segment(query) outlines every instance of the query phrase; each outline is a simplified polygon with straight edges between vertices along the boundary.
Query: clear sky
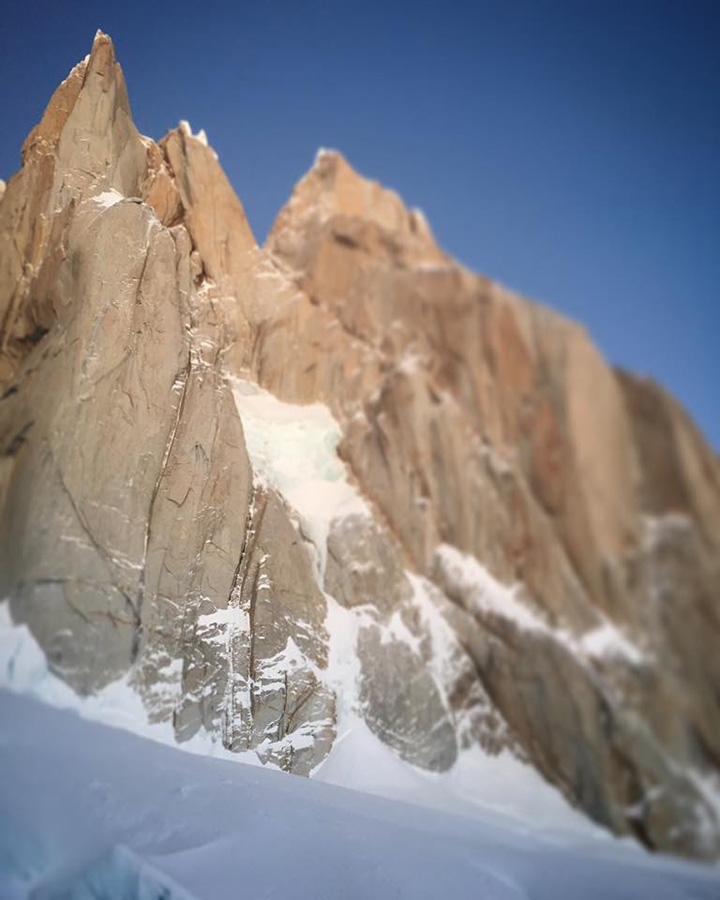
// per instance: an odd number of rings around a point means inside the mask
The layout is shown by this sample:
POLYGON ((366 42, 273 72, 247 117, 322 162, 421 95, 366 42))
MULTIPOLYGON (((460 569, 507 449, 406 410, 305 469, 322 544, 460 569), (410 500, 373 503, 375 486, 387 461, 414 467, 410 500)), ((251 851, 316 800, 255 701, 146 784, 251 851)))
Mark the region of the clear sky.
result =
POLYGON ((609 360, 659 380, 681 399, 716 447, 720 450, 720 0, 486 0, 322 2, 214 2, 210 0, 79 2, 3 0, 0 22, 0 177, 6 178, 18 167, 21 142, 40 116, 53 88, 88 51, 98 26, 112 35, 127 79, 136 122, 141 131, 158 139, 182 117, 206 131, 242 201, 260 241, 319 146, 339 148, 359 171, 397 189, 407 202, 424 209, 441 245, 467 265, 583 321, 609 360))

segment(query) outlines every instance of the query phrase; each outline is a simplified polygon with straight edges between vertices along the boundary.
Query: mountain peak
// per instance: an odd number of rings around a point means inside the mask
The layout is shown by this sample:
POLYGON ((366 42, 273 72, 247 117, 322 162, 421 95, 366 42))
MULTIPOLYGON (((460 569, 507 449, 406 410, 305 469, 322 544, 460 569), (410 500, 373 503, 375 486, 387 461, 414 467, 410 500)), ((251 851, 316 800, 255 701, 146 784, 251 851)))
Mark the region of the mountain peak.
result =
POLYGON ((334 229, 341 241, 360 245, 378 235, 388 238, 409 262, 447 263, 447 255, 438 247, 425 217, 419 210, 409 209, 395 191, 361 175, 339 151, 320 148, 312 166, 296 185, 290 199, 278 216, 268 236, 266 247, 280 256, 292 255, 298 232, 309 233, 327 228, 334 229))

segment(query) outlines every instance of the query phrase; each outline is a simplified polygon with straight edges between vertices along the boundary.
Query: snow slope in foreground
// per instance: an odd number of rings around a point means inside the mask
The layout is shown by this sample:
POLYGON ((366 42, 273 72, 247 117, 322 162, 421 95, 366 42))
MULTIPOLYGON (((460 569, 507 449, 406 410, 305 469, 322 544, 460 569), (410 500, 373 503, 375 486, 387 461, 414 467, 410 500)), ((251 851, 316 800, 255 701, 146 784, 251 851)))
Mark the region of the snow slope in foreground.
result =
POLYGON ((687 900, 720 896, 718 872, 691 864, 623 852, 610 842, 597 843, 591 851, 562 845, 516 829, 403 804, 262 768, 194 755, 39 704, 36 700, 0 692, 0 896, 8 898, 204 898, 274 898, 292 900, 413 898, 472 898, 476 900, 553 900, 557 898, 687 900))
MULTIPOLYGON (((544 781, 536 770, 507 753, 491 757, 479 747, 463 751, 454 767, 446 773, 430 773, 408 765, 376 737, 356 713, 344 713, 331 753, 311 775, 315 780, 489 822, 509 823, 515 828, 524 827, 565 844, 618 843, 616 839, 570 806, 556 789, 544 781)), ((111 683, 95 695, 81 698, 49 671, 45 656, 26 625, 13 623, 7 602, 0 603, 0 688, 31 697, 57 708, 71 711, 86 719, 128 731, 194 754, 228 759, 235 763, 261 765, 254 752, 232 753, 202 729, 192 740, 177 745, 171 723, 151 724, 140 699, 125 677, 111 683)), ((627 852, 643 853, 639 846, 628 840, 627 852)))

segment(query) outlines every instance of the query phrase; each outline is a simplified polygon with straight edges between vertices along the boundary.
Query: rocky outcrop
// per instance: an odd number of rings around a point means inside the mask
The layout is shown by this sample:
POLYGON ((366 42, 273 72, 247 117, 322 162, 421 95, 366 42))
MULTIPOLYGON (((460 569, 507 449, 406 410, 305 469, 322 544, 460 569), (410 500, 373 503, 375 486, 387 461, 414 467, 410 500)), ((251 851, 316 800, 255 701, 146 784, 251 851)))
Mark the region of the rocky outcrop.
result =
POLYGON ((324 665, 323 629, 307 636, 308 622, 322 623, 325 605, 316 587, 299 607, 288 599, 286 584, 314 585, 308 560, 300 553, 257 553, 292 527, 282 501, 271 493, 259 502, 236 408, 220 362, 227 334, 222 306, 200 289, 197 254, 181 215, 180 195, 161 149, 137 133, 131 119, 122 75, 108 38, 99 34, 88 59, 75 68, 53 97, 41 123, 25 144, 23 169, 10 181, 1 211, 3 360, 0 426, 2 449, 1 589, 18 621, 27 622, 48 655, 52 668, 80 693, 93 692, 117 677, 129 675, 155 720, 172 719, 180 740, 204 726, 236 749, 262 745, 269 759, 277 749, 288 767, 308 771, 307 750, 294 755, 286 737, 317 719, 324 734, 333 722, 332 700, 316 684, 311 666, 324 665), (299 663, 279 681, 272 662, 294 639, 299 663), (254 522, 267 509, 271 535, 254 522), (270 624, 247 627, 248 615, 270 624), (250 698, 245 705, 237 700, 245 686, 250 698))
POLYGON ((94 692, 120 676, 134 686, 154 721, 172 721, 180 741, 204 729, 233 750, 249 749, 288 770, 306 774, 329 752, 341 716, 359 713, 377 735, 411 763, 435 770, 451 767, 461 749, 479 742, 491 753, 505 748, 530 762, 598 822, 656 848, 709 858, 720 854, 720 826, 703 786, 720 769, 720 672, 714 651, 720 632, 720 464, 678 405, 655 385, 610 369, 581 327, 459 266, 438 247, 421 212, 407 210, 396 194, 362 178, 335 152, 321 151, 260 248, 213 150, 184 123, 157 144, 137 134, 110 40, 99 33, 90 55, 62 84, 24 147, 22 170, 8 182, 0 207, 0 586, 17 619, 28 623, 55 670, 79 692, 94 692), (327 404, 338 428, 311 445, 314 402, 327 404), (238 402, 237 381, 277 397, 278 421, 270 419, 268 400, 238 402))

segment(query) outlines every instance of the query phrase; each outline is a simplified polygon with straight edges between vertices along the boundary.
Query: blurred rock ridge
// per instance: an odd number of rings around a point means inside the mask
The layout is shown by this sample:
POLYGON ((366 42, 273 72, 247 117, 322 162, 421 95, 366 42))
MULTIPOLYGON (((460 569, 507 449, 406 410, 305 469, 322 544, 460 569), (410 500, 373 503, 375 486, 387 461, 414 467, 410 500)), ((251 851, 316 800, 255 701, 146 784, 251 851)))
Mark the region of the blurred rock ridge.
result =
POLYGON ((213 149, 185 123, 156 143, 137 132, 111 40, 99 31, 89 56, 60 84, 22 150, 22 166, 0 193, 0 596, 41 645, 53 671, 83 696, 122 678, 139 694, 152 721, 172 723, 179 742, 204 729, 230 750, 249 750, 291 772, 307 775, 327 756, 346 717, 356 715, 405 760, 426 770, 447 770, 467 747, 514 754, 530 764, 597 823, 657 850, 712 860, 720 857, 720 462, 678 403, 658 385, 608 366, 581 326, 461 267, 439 248, 421 212, 406 209, 398 195, 358 175, 337 151, 320 151, 260 248, 213 149))

